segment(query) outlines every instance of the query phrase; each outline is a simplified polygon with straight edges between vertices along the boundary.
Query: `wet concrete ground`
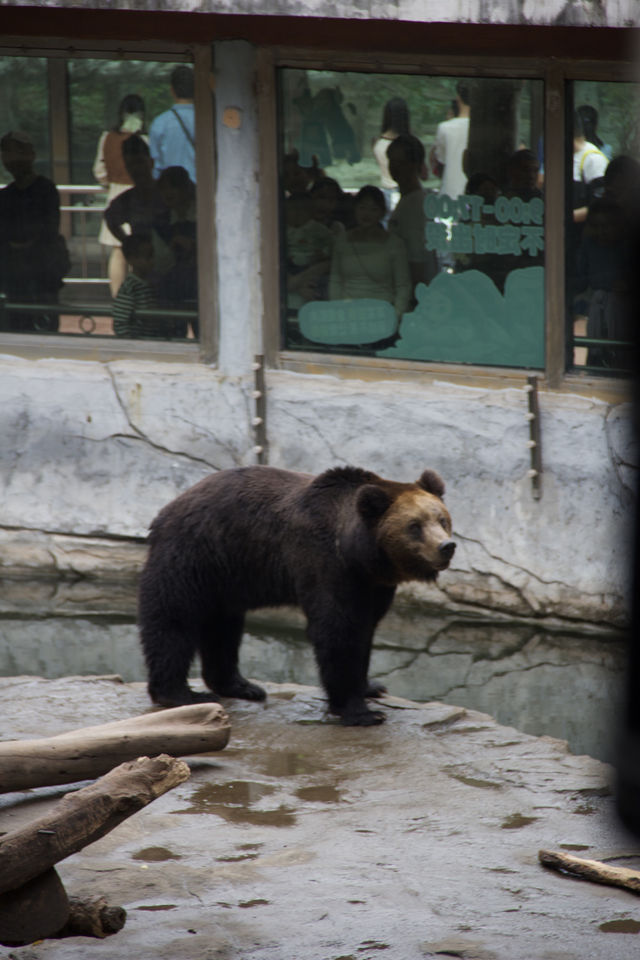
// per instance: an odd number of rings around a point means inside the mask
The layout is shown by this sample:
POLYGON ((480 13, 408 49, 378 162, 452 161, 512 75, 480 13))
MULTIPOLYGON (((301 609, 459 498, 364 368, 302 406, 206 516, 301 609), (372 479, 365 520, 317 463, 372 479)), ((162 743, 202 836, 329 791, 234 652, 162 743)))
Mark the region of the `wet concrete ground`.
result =
MULTIPOLYGON (((68 893, 101 894, 128 910, 123 931, 101 942, 78 938, 0 950, 1 960, 84 960, 88 957, 193 960, 416 960, 441 956, 506 960, 627 960, 640 952, 640 899, 629 892, 572 879, 539 866, 539 848, 563 850, 624 866, 640 868, 640 842, 618 826, 611 791, 611 768, 589 757, 572 756, 561 741, 533 737, 499 725, 486 715, 438 703, 419 704, 387 698, 387 724, 374 728, 344 728, 326 719, 322 693, 314 687, 270 684, 267 704, 227 703, 233 730, 228 748, 218 754, 192 759, 192 778, 123 823, 110 834, 58 866, 68 893)), ((150 708, 143 685, 104 679, 70 678, 53 680, 19 677, 0 679, 1 739, 44 735, 145 712, 150 708)), ((36 815, 63 790, 51 788, 0 797, 0 830, 10 830, 36 815)))

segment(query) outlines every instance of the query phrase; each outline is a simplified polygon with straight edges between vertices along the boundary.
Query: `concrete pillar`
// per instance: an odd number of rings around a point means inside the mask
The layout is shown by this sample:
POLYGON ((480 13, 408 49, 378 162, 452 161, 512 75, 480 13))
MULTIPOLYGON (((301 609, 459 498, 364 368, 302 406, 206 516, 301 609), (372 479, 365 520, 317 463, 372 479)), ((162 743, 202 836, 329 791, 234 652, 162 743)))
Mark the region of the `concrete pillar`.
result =
POLYGON ((219 344, 218 365, 222 374, 242 375, 250 373, 254 354, 262 352, 262 301, 259 252, 260 246, 258 134, 255 82, 256 50, 245 41, 221 41, 214 44, 217 164, 216 225, 218 250, 219 314, 219 344))

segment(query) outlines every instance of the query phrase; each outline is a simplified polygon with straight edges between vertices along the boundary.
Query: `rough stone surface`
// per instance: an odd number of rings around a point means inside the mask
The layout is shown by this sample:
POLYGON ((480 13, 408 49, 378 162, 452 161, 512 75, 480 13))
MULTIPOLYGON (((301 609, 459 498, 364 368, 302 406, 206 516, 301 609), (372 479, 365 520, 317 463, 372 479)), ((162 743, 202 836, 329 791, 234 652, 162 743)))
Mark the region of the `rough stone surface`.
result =
MULTIPOLYGON (((557 24, 569 26, 632 26, 640 22, 637 5, 633 0, 505 0, 397 0, 362 0, 346 5, 336 0, 232 0, 151 0, 111 0, 110 6, 116 9, 171 11, 190 11, 217 13, 249 14, 393 20, 507 24, 557 24)), ((73 6, 75 0, 40 0, 39 5, 62 7, 73 6)))
MULTIPOLYGON (((434 702, 423 705, 387 698, 388 723, 382 728, 348 729, 326 721, 323 698, 317 688, 272 684, 266 704, 227 703, 232 723, 231 744, 222 752, 192 760, 192 778, 123 823, 109 835, 60 864, 59 871, 69 894, 100 895, 128 910, 123 931, 101 942, 75 938, 0 950, 1 960, 86 960, 88 954, 119 960, 125 956, 191 960, 277 960, 294 956, 312 960, 346 958, 414 960, 445 955, 502 960, 628 960, 638 948, 634 933, 607 934, 608 923, 633 931, 638 899, 626 891, 578 881, 544 869, 536 860, 539 848, 553 848, 638 869, 640 842, 618 826, 610 793, 611 769, 588 757, 570 755, 562 741, 532 737, 498 725, 489 716, 434 702)), ((69 678, 53 681, 18 677, 0 680, 2 738, 33 737, 145 712, 149 707, 143 688, 104 678, 69 678)), ((12 830, 45 810, 63 791, 57 787, 0 797, 0 830, 12 830)))
POLYGON ((247 456, 249 404, 247 387, 241 379, 219 376, 206 366, 125 361, 104 364, 90 361, 46 360, 31 361, 0 356, 0 488, 2 492, 1 526, 23 527, 61 533, 146 536, 148 525, 161 505, 213 470, 240 465, 247 456))
POLYGON ((631 476, 635 456, 629 435, 629 405, 544 391, 540 395, 543 471, 541 500, 534 499, 531 492, 526 395, 524 390, 473 388, 439 381, 425 385, 393 382, 370 384, 327 377, 275 372, 269 376, 269 428, 271 461, 276 465, 316 472, 336 463, 352 462, 398 480, 417 477, 425 466, 437 468, 447 483, 446 501, 454 520, 454 535, 460 544, 449 572, 439 579, 437 588, 410 585, 406 592, 414 597, 451 602, 485 605, 521 616, 553 616, 620 623, 625 616, 629 562, 629 511, 633 495, 631 476))
MULTIPOLYGON (((433 586, 410 585, 403 592, 417 603, 493 608, 508 614, 622 624, 627 616, 631 509, 636 458, 629 432, 629 405, 542 390, 540 397, 543 460, 542 499, 532 498, 525 390, 470 387, 446 382, 417 383, 375 382, 271 370, 267 378, 267 429, 271 464, 315 473, 339 464, 356 464, 396 480, 416 479, 426 465, 439 470, 447 484, 446 498, 459 544, 451 569, 433 586)), ((0 563, 5 574, 31 569, 81 576, 113 570, 127 552, 126 569, 140 545, 100 542, 100 538, 145 538, 150 521, 164 504, 211 471, 253 462, 251 377, 229 377, 202 365, 133 361, 108 362, 0 359, 0 532, 8 548, 0 563), (76 543, 46 540, 42 533, 76 537, 76 543)))

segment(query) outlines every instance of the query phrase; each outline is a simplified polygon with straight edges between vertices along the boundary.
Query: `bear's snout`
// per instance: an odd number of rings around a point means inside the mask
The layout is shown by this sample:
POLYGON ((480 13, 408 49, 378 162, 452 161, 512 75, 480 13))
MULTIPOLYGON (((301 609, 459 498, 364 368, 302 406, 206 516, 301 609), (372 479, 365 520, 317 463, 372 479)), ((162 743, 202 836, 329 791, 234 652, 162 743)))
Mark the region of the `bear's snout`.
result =
POLYGON ((442 558, 447 561, 450 561, 456 549, 456 544, 453 540, 449 539, 441 542, 438 547, 438 551, 442 558))

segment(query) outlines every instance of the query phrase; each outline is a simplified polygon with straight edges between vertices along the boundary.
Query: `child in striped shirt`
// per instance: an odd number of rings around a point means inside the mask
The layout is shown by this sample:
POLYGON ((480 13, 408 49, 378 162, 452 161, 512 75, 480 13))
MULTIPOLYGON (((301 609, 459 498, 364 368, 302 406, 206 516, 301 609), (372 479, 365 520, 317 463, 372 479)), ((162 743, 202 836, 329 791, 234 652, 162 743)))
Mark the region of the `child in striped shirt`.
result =
POLYGON ((136 312, 141 309, 149 309, 155 306, 154 292, 149 282, 154 266, 153 243, 149 233, 135 233, 125 237, 122 243, 122 252, 131 269, 118 291, 113 304, 113 325, 115 335, 121 337, 142 337, 149 336, 156 337, 165 335, 164 330, 160 329, 158 322, 151 319, 137 317, 136 312))

